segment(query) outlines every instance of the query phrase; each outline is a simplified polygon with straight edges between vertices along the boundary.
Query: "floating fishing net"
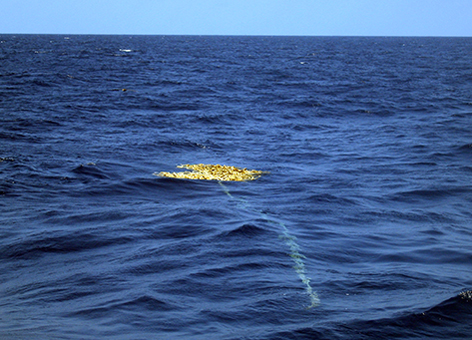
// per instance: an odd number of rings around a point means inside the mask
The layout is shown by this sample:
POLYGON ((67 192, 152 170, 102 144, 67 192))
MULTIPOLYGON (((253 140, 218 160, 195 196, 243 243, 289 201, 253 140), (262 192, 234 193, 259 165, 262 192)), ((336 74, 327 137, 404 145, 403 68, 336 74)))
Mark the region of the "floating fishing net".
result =
POLYGON ((161 177, 165 177, 183 179, 212 180, 225 181, 249 181, 257 179, 268 172, 253 170, 249 170, 245 168, 240 168, 233 166, 205 164, 185 164, 177 166, 177 168, 182 168, 191 170, 193 171, 175 172, 166 172, 154 173, 154 175, 161 177))

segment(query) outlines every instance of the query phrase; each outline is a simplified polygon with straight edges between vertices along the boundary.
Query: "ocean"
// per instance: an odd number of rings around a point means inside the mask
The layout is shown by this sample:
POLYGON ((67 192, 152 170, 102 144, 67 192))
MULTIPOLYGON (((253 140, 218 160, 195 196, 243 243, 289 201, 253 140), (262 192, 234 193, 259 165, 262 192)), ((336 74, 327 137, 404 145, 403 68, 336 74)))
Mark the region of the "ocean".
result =
POLYGON ((472 339, 472 38, 380 37, 0 35, 0 339, 180 339, 272 340, 281 339, 472 339), (228 165, 267 172, 255 181, 239 182, 162 178, 155 173, 180 171, 178 165, 199 163, 228 165))

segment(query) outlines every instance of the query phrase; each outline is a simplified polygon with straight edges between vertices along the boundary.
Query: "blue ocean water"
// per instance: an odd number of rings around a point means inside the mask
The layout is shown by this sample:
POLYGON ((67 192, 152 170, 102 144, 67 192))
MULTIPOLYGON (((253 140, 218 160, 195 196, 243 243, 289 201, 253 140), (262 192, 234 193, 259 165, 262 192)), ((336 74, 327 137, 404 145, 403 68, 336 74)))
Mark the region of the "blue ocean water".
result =
POLYGON ((0 35, 0 339, 15 339, 466 339, 472 332, 472 38, 128 36, 0 35), (226 164, 271 172, 252 182, 226 182, 165 179, 152 176, 157 171, 177 171, 176 166, 187 163, 226 164))

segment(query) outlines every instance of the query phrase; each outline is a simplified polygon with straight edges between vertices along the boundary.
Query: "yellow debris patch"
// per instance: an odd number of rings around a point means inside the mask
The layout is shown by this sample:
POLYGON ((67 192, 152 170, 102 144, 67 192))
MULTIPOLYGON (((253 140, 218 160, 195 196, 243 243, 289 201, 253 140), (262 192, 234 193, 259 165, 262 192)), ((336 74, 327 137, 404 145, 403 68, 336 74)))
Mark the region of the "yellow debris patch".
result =
POLYGON ((165 172, 155 173, 154 176, 184 179, 212 180, 225 181, 248 181, 258 179, 263 174, 269 173, 267 172, 255 170, 249 170, 245 168, 240 168, 232 166, 205 164, 186 164, 177 166, 177 168, 182 168, 191 170, 192 171, 176 172, 165 172))

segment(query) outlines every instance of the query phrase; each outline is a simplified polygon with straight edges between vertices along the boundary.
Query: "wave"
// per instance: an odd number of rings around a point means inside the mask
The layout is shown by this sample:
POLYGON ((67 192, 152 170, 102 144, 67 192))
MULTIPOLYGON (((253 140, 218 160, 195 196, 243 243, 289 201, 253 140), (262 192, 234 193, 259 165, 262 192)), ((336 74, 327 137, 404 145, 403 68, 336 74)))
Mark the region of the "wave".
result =
POLYGON ((472 154, 472 143, 468 143, 463 145, 459 147, 458 146, 458 150, 464 153, 470 154, 471 152, 472 154))
POLYGON ((461 293, 425 311, 406 313, 396 317, 370 320, 353 320, 349 322, 337 324, 330 323, 318 326, 300 328, 292 331, 285 331, 258 338, 259 339, 295 339, 299 340, 324 339, 347 339, 351 340, 384 339, 443 339, 451 340, 468 339, 472 333, 472 291, 468 290, 461 293))
POLYGON ((262 228, 252 224, 245 224, 241 226, 229 231, 225 233, 225 236, 230 237, 251 237, 260 236, 266 234, 267 232, 266 230, 262 228))
POLYGON ((72 170, 72 172, 84 178, 94 178, 103 180, 104 179, 110 179, 110 177, 103 171, 101 169, 96 167, 94 163, 90 163, 83 165, 83 164, 72 170))
POLYGON ((0 249, 0 258, 5 259, 32 259, 50 253, 59 253, 66 254, 101 248, 113 245, 118 245, 127 243, 133 240, 133 238, 125 235, 115 237, 111 236, 109 237, 99 236, 96 231, 88 231, 84 231, 67 233, 57 232, 59 233, 51 233, 47 237, 42 233, 37 235, 33 235, 21 240, 14 240, 3 244, 0 249))
POLYGON ((148 311, 158 311, 162 312, 167 311, 178 310, 181 308, 169 301, 165 301, 149 295, 143 295, 135 298, 123 299, 123 301, 105 303, 94 307, 81 309, 67 315, 70 317, 78 317, 90 320, 95 320, 99 318, 107 318, 116 315, 117 311, 124 313, 133 311, 141 313, 148 311))
POLYGON ((397 317, 377 320, 362 321, 358 321, 345 325, 345 329, 357 330, 350 334, 354 336, 350 339, 362 339, 366 337, 374 339, 388 339, 397 338, 401 339, 410 338, 458 339, 464 339, 469 337, 472 332, 472 308, 471 291, 465 291, 425 311, 406 314, 397 317))
POLYGON ((389 196, 389 199, 393 201, 404 202, 408 203, 415 202, 419 200, 439 200, 447 198, 451 196, 457 195, 470 192, 471 188, 467 186, 459 186, 461 187, 449 186, 451 187, 446 187, 434 189, 419 189, 402 191, 389 196))

